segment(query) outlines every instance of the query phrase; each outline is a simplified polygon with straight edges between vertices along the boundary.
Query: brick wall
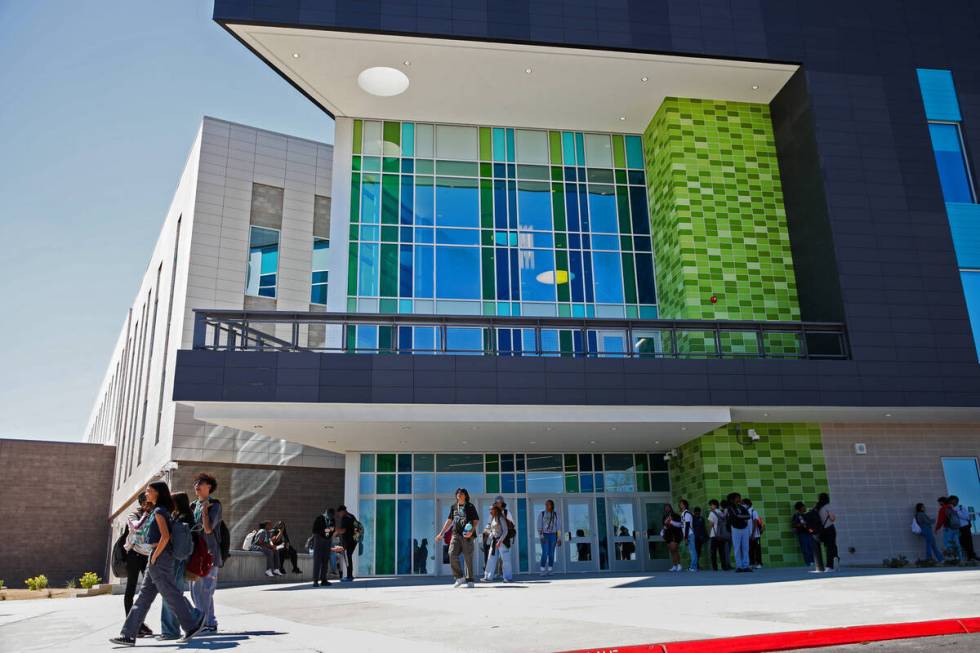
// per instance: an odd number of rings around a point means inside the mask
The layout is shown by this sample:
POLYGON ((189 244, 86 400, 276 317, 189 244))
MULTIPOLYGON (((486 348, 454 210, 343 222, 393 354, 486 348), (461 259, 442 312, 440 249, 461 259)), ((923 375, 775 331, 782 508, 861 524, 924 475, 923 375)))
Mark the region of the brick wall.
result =
POLYGON ((832 507, 837 515, 838 543, 843 564, 880 564, 884 558, 903 554, 911 561, 924 557, 924 543, 921 537, 912 534, 910 528, 914 506, 918 502, 924 502, 929 516, 936 518, 936 498, 948 493, 941 460, 944 456, 977 456, 980 451, 980 424, 837 424, 821 424, 832 507), (867 454, 859 455, 854 452, 854 443, 867 444, 867 454))
POLYGON ((24 587, 24 579, 39 574, 47 575, 51 586, 62 586, 69 578, 77 578, 87 571, 94 571, 105 579, 107 558, 106 524, 112 484, 115 447, 98 444, 43 442, 0 439, 0 473, 3 479, 0 494, 0 540, 3 544, 0 559, 0 577, 8 587, 24 587))

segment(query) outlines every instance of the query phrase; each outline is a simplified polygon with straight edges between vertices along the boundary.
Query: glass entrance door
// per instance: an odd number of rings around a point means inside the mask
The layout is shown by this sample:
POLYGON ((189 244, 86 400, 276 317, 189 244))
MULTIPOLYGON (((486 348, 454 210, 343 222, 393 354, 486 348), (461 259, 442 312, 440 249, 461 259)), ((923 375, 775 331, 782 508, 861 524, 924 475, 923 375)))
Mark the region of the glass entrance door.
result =
POLYGON ((597 536, 595 528, 594 504, 592 499, 565 499, 565 543, 561 548, 565 549, 563 557, 566 563, 566 571, 593 571, 597 569, 598 547, 597 536))
POLYGON ((607 508, 609 513, 610 533, 610 538, 612 545, 612 569, 618 571, 637 570, 641 568, 640 554, 637 550, 638 533, 636 515, 636 506, 633 498, 607 498, 607 508))
POLYGON ((642 556, 644 568, 648 570, 660 570, 669 568, 669 555, 663 537, 659 534, 662 528, 664 500, 647 500, 641 500, 643 518, 644 519, 642 535, 642 556))
MULTIPOLYGON (((537 528, 537 519, 545 509, 545 501, 550 499, 555 502, 555 513, 560 516, 562 512, 561 501, 548 496, 549 497, 529 497, 530 509, 528 519, 527 533, 530 540, 530 545, 527 549, 533 554, 529 563, 529 568, 532 573, 540 568, 542 549, 541 539, 538 535, 537 528)), ((557 547, 554 554, 554 564, 552 569, 553 573, 563 573, 565 569, 565 556, 563 555, 565 547, 565 524, 560 524, 564 530, 558 534, 557 547)))

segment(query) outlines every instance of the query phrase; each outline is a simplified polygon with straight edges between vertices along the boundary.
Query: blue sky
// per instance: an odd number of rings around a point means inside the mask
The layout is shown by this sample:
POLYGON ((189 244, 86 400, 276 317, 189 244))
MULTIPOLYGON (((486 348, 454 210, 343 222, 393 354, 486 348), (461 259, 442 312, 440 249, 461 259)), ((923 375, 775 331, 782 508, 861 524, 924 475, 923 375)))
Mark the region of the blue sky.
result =
POLYGON ((100 0, 91 3, 74 0, 0 0, 0 285, 3 298, 0 325, 0 362, 4 381, 0 390, 0 437, 79 441, 126 311, 131 304, 202 115, 209 115, 326 142, 333 141, 333 122, 210 19, 212 3, 201 0, 100 0))

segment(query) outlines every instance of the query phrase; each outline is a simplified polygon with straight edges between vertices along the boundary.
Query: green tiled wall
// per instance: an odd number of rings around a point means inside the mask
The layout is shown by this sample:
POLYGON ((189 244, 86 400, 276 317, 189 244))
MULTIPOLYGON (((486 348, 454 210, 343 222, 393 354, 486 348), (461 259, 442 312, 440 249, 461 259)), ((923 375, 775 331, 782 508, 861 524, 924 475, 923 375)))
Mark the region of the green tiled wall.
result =
POLYGON ((655 257, 660 317, 688 319, 800 320, 800 314, 773 132, 768 105, 678 98, 667 98, 644 132, 644 148, 655 257))
POLYGON ((681 497, 687 499, 692 507, 699 506, 706 512, 708 499, 723 499, 729 492, 736 491, 751 499, 767 526, 762 542, 764 564, 774 566, 795 566, 803 564, 797 540, 790 528, 793 504, 798 500, 812 506, 818 493, 829 491, 819 425, 799 423, 772 424, 766 423, 744 423, 740 425, 731 424, 706 434, 680 447, 680 459, 671 461, 671 483, 674 506, 681 497), (736 441, 736 429, 739 425, 743 434, 754 428, 761 437, 759 441, 743 446, 736 441))

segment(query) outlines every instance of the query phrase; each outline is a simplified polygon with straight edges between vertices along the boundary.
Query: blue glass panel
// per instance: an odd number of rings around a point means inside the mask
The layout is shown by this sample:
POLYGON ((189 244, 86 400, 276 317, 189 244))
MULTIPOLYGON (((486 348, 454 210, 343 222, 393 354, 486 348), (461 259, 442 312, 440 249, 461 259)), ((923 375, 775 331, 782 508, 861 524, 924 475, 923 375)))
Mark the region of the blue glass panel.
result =
POLYGON ((432 181, 431 177, 416 179, 415 205, 414 210, 415 224, 431 226, 434 224, 434 195, 432 181))
POLYGON ((413 332, 414 348, 416 352, 436 351, 438 348, 437 332, 435 327, 413 327, 413 332))
POLYGON ((483 338, 483 328, 459 327, 446 327, 446 349, 455 352, 482 352, 484 347, 483 338))
POLYGON ((542 493, 555 494, 562 493, 564 489, 564 475, 559 471, 553 472, 527 472, 527 492, 532 493, 542 493))
MULTIPOLYGON (((398 349, 402 351, 409 351, 413 349, 412 327, 408 326, 400 326, 398 329, 398 349)), ((406 453, 401 455, 407 455, 406 453)))
POLYGON ((316 284, 311 287, 311 296, 310 303, 324 305, 327 303, 327 286, 324 284, 316 284))
POLYGON ((516 492, 522 494, 527 492, 526 485, 526 473, 517 473, 516 476, 516 492))
POLYGON ((564 180, 567 182, 573 182, 577 180, 577 169, 571 166, 565 166, 564 169, 564 180))
POLYGON ((443 228, 436 228, 436 240, 437 244, 455 245, 478 245, 479 241, 480 231, 473 229, 443 228))
POLYGON ((508 258, 506 249, 498 249, 495 259, 496 277, 496 289, 497 299, 502 300, 510 300, 509 265, 508 258))
POLYGON ((401 125, 401 153, 403 157, 414 157, 414 123, 408 122, 403 122, 401 125))
POLYGON ((541 329, 541 352, 556 352, 560 351, 558 329, 541 329))
POLYGON ((961 273, 961 280, 976 348, 980 355, 980 322, 980 272, 970 271, 965 271, 961 273))
POLYGON ((534 248, 553 248, 555 240, 552 232, 534 232, 532 235, 532 240, 534 248))
POLYGON ((435 484, 434 475, 430 473, 423 473, 419 474, 414 474, 413 479, 414 494, 417 495, 432 494, 435 488, 435 484))
POLYGON ((414 271, 415 275, 414 284, 414 296, 421 298, 433 298, 433 247, 425 245, 415 246, 415 260, 414 271))
POLYGON ((399 275, 399 297, 412 297, 414 272, 413 269, 413 246, 404 244, 400 246, 399 263, 400 268, 399 275))
POLYGON ((429 227, 416 227, 414 231, 414 242, 419 243, 430 244, 434 242, 434 230, 429 227))
POLYGON ((475 247, 460 247, 436 246, 436 289, 437 297, 441 299, 481 299, 480 274, 480 249, 475 247))
POLYGON ((633 240, 634 250, 641 252, 648 252, 652 251, 652 239, 648 236, 634 236, 633 240))
POLYGON ((570 276, 569 284, 572 290, 572 302, 581 302, 585 301, 583 282, 584 278, 582 262, 582 252, 575 250, 569 250, 570 276))
POLYGON ((593 475, 590 473, 580 474, 580 488, 581 492, 594 492, 593 475))
POLYGON ((410 173, 414 172, 414 159, 402 159, 401 164, 401 171, 404 173, 410 173))
MULTIPOLYGON (((510 274, 511 290, 511 299, 515 301, 519 299, 520 287, 519 264, 518 266, 519 252, 515 249, 509 249, 510 274)), ((514 312, 515 316, 520 312, 514 312)))
POLYGON ((926 69, 917 69, 917 74, 925 108, 927 119, 934 120, 958 122, 962 120, 951 71, 946 70, 926 69))
POLYGON ((508 222, 508 227, 516 230, 517 228, 518 211, 517 206, 517 198, 516 181, 508 180, 507 185, 508 222))
POLYGON ((414 235, 413 232, 413 228, 405 226, 400 228, 400 240, 405 243, 409 243, 413 242, 414 235))
MULTIPOLYGON (((517 539, 519 558, 519 568, 520 572, 527 572, 529 569, 529 561, 528 538, 519 536, 515 539, 517 539)), ((527 499, 523 498, 519 498, 517 502, 517 524, 528 524, 528 510, 527 499)))
POLYGON ((314 238, 313 247, 312 270, 326 270, 329 253, 329 240, 324 238, 314 238))
POLYGON ((579 209, 582 232, 588 232, 592 229, 590 228, 591 220, 588 211, 588 196, 586 184, 579 184, 578 189, 579 209))
POLYGON ((380 227, 376 225, 361 225, 360 230, 360 241, 367 241, 376 242, 380 240, 380 227))
POLYGON ((618 233, 618 224, 616 200, 613 187, 590 185, 588 194, 589 212, 589 220, 592 233, 618 233))
POLYGON ((507 212, 507 202, 506 181, 497 179, 493 183, 493 193, 494 225, 496 229, 506 229, 508 225, 507 212))
POLYGON ((605 499, 600 497, 596 499, 596 515, 597 533, 599 537, 599 565, 600 569, 609 569, 608 542, 607 525, 605 499))
POLYGON ((980 519, 974 518, 980 511, 980 471, 975 457, 942 458, 943 469, 949 495, 954 495, 958 497, 961 505, 966 507, 968 512, 973 516, 972 523, 972 534, 980 533, 980 519))
MULTIPOLYGON (((511 162, 515 161, 515 136, 514 129, 508 128, 506 132, 507 161, 511 162)), ((514 176, 513 170, 511 171, 510 176, 514 176)))
POLYGON ((378 345, 378 330, 377 326, 361 325, 356 326, 356 349, 359 351, 368 351, 377 349, 378 345))
POLYGON ((961 268, 967 268, 980 269, 980 204, 948 203, 946 208, 958 261, 961 268))
POLYGON ((604 492, 604 474, 600 472, 596 472, 594 476, 595 476, 595 492, 604 492))
POLYGON ((372 474, 361 474, 359 478, 359 491, 361 495, 370 495, 375 493, 375 483, 376 477, 372 474))
POLYGON ((568 231, 573 232, 583 231, 579 217, 577 185, 570 183, 564 186, 565 193, 566 215, 567 219, 568 231))
POLYGON ((413 552, 411 523, 412 505, 411 499, 398 499, 397 504, 397 574, 408 574, 412 573, 413 552))
POLYGON ((476 180, 447 178, 438 178, 436 188, 436 224, 440 226, 450 226, 479 228, 479 196, 476 180))
POLYGON ((610 235, 594 234, 590 238, 590 248, 600 250, 613 250, 618 252, 620 248, 619 236, 610 235))
POLYGON ((539 249, 520 251, 520 269, 521 297, 522 301, 541 301, 552 302, 556 301, 555 259, 553 250, 539 249))
POLYGON ((515 474, 511 473, 506 473, 501 475, 501 481, 502 483, 501 488, 503 493, 508 494, 514 494, 516 491, 516 487, 515 474))
POLYGON ((591 303, 595 301, 594 295, 593 278, 593 269, 592 260, 588 252, 584 252, 582 257, 583 275, 583 284, 585 292, 585 300, 587 303, 591 303))
POLYGON ((635 258, 636 262, 636 271, 638 291, 638 300, 640 304, 652 304, 656 303, 656 299, 654 275, 654 267, 652 254, 646 254, 638 253, 635 258))
POLYGON ((506 164, 502 163, 494 163, 493 166, 493 176, 497 178, 505 178, 507 175, 507 168, 506 164))
POLYGON ((595 301, 599 303, 623 303, 624 299, 621 257, 618 252, 592 251, 592 259, 594 264, 595 286, 595 301))
POLYGON ((398 494, 411 494, 412 492, 411 474, 399 474, 397 478, 397 490, 398 494))
POLYGON ((362 181, 361 200, 360 202, 361 208, 360 220, 362 223, 375 224, 379 223, 380 217, 380 184, 376 182, 372 182, 362 181))
POLYGON ((625 140, 627 159, 627 168, 640 169, 644 168, 643 159, 643 155, 641 137, 634 135, 626 135, 625 140))
POLYGON ((359 296, 378 296, 378 275, 379 245, 374 243, 362 243, 359 249, 358 284, 358 292, 359 296))
POLYGON ((550 189, 548 183, 522 182, 518 191, 518 225, 519 229, 552 230, 552 219, 551 212, 552 206, 550 189))
POLYGON ((485 482, 485 475, 482 473, 439 473, 436 478, 436 493, 441 495, 452 496, 456 488, 462 487, 466 488, 471 495, 480 494, 484 494, 485 482))
MULTIPOLYGON (((584 135, 580 132, 575 132, 575 150, 576 156, 575 163, 579 166, 584 166, 585 162, 584 135)), ((584 169, 580 173, 580 178, 584 180, 584 169)))
POLYGON ((650 234, 650 228, 647 210, 647 202, 646 189, 642 187, 634 187, 629 187, 629 191, 631 211, 631 220, 633 228, 633 233, 637 235, 646 235, 650 234))
POLYGON ((414 181, 412 175, 403 175, 401 178, 400 203, 400 222, 404 225, 411 225, 413 222, 413 209, 414 181))
POLYGON ((958 126, 950 124, 930 124, 929 129, 932 140, 935 157, 945 201, 952 203, 969 203, 973 201, 973 197, 965 158, 963 154, 958 126))

